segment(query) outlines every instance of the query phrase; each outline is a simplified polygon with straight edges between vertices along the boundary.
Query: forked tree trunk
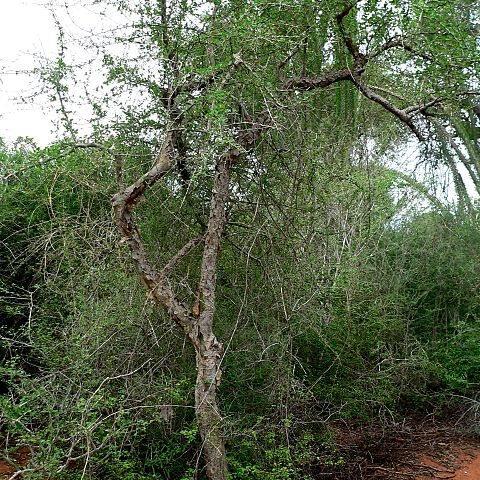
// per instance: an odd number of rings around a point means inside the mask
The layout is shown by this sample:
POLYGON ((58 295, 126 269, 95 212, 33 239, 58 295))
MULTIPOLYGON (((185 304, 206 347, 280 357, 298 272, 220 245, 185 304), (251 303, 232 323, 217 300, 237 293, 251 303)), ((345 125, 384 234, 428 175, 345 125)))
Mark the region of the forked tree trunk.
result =
POLYGON ((210 213, 206 234, 190 240, 167 264, 162 270, 156 269, 148 260, 140 233, 134 219, 133 209, 146 189, 164 177, 172 167, 166 148, 157 164, 134 183, 114 196, 112 201, 116 216, 116 223, 130 249, 139 273, 148 291, 147 296, 154 301, 165 306, 172 317, 190 339, 196 351, 197 380, 195 390, 195 411, 201 437, 208 480, 227 480, 227 464, 221 416, 217 405, 216 394, 221 378, 221 365, 223 346, 216 338, 213 332, 217 262, 221 239, 225 226, 225 208, 228 197, 231 166, 239 157, 238 150, 231 150, 217 160, 215 177, 211 200, 210 213), (204 245, 200 278, 196 301, 191 310, 180 301, 170 286, 168 276, 178 262, 202 241, 204 245))
MULTIPOLYGON (((128 187, 124 188, 121 172, 121 156, 117 156, 117 177, 120 191, 112 199, 117 225, 130 249, 139 274, 147 289, 147 297, 165 307, 173 319, 191 341, 196 351, 197 380, 195 390, 195 407, 197 420, 202 440, 208 480, 227 480, 227 465, 222 420, 218 409, 216 396, 221 377, 221 366, 223 347, 213 333, 217 263, 221 240, 225 227, 225 209, 228 198, 231 167, 242 155, 252 151, 261 132, 269 128, 270 109, 258 114, 255 121, 249 117, 242 106, 242 126, 235 143, 242 149, 233 148, 217 159, 214 185, 211 199, 210 214, 206 234, 193 239, 180 249, 162 269, 157 269, 148 260, 141 236, 134 217, 134 208, 147 189, 159 181, 172 169, 175 158, 179 168, 183 166, 185 145, 180 135, 183 130, 180 126, 181 119, 175 103, 176 95, 169 89, 164 89, 165 109, 172 115, 172 130, 167 134, 165 144, 154 166, 128 187), (200 278, 196 301, 192 308, 182 302, 176 294, 168 278, 177 263, 203 240, 204 246, 200 278)), ((415 123, 415 115, 435 104, 437 100, 401 109, 377 93, 367 84, 362 81, 362 76, 369 61, 394 48, 412 49, 401 39, 388 41, 368 53, 362 53, 343 25, 343 21, 355 4, 352 4, 336 17, 341 36, 353 59, 351 67, 338 69, 316 77, 294 77, 283 82, 283 90, 288 91, 323 89, 337 82, 348 81, 353 83, 360 93, 394 115, 410 128, 418 138, 423 138, 415 123)), ((218 72, 201 82, 187 82, 175 92, 202 91, 215 81, 218 72)), ((224 72, 222 81, 218 88, 222 89, 243 61, 237 53, 228 71, 224 72)), ((166 51, 170 51, 170 43, 168 38, 166 2, 162 2, 162 18, 165 29, 163 39, 166 51)), ((97 147, 96 143, 84 146, 97 147)), ((169 58, 175 62, 173 53, 169 58)), ((238 125, 231 131, 237 131, 238 125)))

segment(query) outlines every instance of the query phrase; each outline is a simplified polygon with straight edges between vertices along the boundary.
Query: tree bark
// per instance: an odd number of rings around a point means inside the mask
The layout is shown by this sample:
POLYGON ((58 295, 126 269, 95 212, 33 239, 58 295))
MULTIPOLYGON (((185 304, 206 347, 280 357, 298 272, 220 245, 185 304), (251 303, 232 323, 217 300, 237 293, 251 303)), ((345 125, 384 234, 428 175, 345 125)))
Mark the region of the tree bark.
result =
POLYGON ((239 159, 240 153, 234 149, 218 158, 216 165, 216 171, 211 199, 210 214, 206 233, 191 240, 170 260, 162 270, 157 269, 148 261, 140 233, 133 216, 133 209, 147 188, 162 178, 172 168, 168 156, 162 156, 156 165, 133 184, 114 196, 112 201, 116 215, 116 223, 131 251, 132 256, 141 278, 148 290, 147 296, 154 301, 165 306, 176 322, 190 339, 196 351, 197 378, 195 392, 195 408, 198 426, 202 438, 207 477, 211 480, 227 480, 227 466, 225 444, 222 428, 222 419, 217 405, 216 394, 221 378, 221 363, 223 352, 223 344, 218 341, 213 332, 213 322, 215 310, 215 293, 217 273, 217 262, 221 240, 225 227, 226 216, 225 209, 228 198, 230 177, 232 163, 239 159), (200 278, 196 301, 191 310, 177 298, 168 281, 168 275, 177 263, 191 251, 200 241, 204 241, 204 247, 200 278))
POLYGON ((217 275, 217 263, 221 239, 224 231, 226 216, 225 209, 228 198, 231 166, 234 156, 230 153, 220 157, 216 165, 216 170, 210 208, 210 216, 206 232, 199 285, 194 313, 198 319, 190 337, 196 351, 197 378, 195 391, 196 415, 203 446, 207 477, 212 480, 227 480, 227 465, 222 423, 222 419, 217 405, 216 394, 221 378, 221 364, 223 352, 223 344, 218 341, 213 332, 213 322, 215 310, 215 294, 217 275))

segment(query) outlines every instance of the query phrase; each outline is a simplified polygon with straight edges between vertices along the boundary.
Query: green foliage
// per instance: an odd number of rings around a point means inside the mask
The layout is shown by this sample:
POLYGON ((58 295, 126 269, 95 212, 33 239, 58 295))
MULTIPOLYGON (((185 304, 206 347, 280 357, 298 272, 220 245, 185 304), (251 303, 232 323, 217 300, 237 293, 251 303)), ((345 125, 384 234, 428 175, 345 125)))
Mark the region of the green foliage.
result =
MULTIPOLYGON (((313 78, 352 64, 353 53, 344 40, 336 17, 345 7, 345 1, 283 1, 169 2, 167 11, 155 0, 111 2, 132 20, 115 40, 125 48, 94 47, 105 81, 98 98, 89 97, 97 116, 93 135, 105 148, 81 149, 64 140, 40 150, 24 138, 11 147, 0 142, 0 267, 1 354, 4 360, 0 375, 6 393, 0 396, 0 419, 17 444, 32 446, 32 477, 191 480, 202 479, 201 443, 194 413, 195 353, 168 313, 150 304, 113 222, 110 199, 117 190, 114 160, 108 148, 122 158, 125 185, 133 183, 151 167, 169 132, 176 135, 174 165, 162 182, 151 186, 137 202, 135 214, 150 263, 160 269, 185 243, 204 230, 208 218, 215 160, 235 147, 245 159, 233 165, 227 227, 218 268, 215 332, 225 345, 224 374, 219 394, 227 425, 231 480, 308 480, 320 471, 341 469, 345 462, 326 428, 306 428, 330 419, 387 421, 413 409, 434 409, 451 395, 473 396, 480 382, 479 264, 480 227, 473 206, 468 216, 443 210, 407 215, 393 195, 416 187, 431 202, 430 191, 384 167, 406 136, 389 113, 360 93, 358 82, 343 82, 328 90, 286 91, 286 81, 293 77, 313 78), (239 139, 254 123, 265 127, 252 150, 242 151, 239 139), (107 111, 115 112, 116 120, 109 121, 107 111)), ((381 48, 385 41, 401 37, 409 48, 385 49, 370 59, 362 79, 402 108, 427 102, 437 95, 445 106, 478 82, 478 51, 475 15, 469 13, 468 2, 393 1, 381 6, 369 0, 349 13, 344 27, 363 52, 381 48)), ((72 139, 77 133, 63 101, 70 94, 67 78, 75 74, 61 48, 59 58, 39 73, 62 106, 59 112, 72 139)), ((192 305, 198 285, 201 250, 199 246, 180 262, 171 276, 172 290, 186 305, 192 305)), ((475 122, 467 130, 463 103, 453 108, 461 121, 456 128, 475 157, 475 122)))
POLYGON ((268 426, 266 418, 258 418, 254 429, 244 434, 244 439, 233 449, 229 463, 231 467, 230 478, 234 480, 258 480, 262 479, 275 480, 308 480, 314 478, 313 471, 323 467, 338 467, 344 464, 345 460, 337 450, 328 431, 323 429, 298 431, 293 427, 293 422, 288 418, 284 419, 279 426, 268 426))
POLYGON ((432 361, 436 366, 438 376, 447 387, 462 393, 472 392, 476 389, 480 380, 478 374, 476 341, 480 331, 480 309, 477 280, 480 270, 478 259, 479 226, 476 217, 460 215, 456 217, 429 213, 415 219, 398 234, 408 230, 408 237, 403 236, 398 246, 401 250, 392 249, 391 254, 396 256, 396 268, 406 269, 401 287, 409 301, 405 313, 411 333, 423 343, 432 361))

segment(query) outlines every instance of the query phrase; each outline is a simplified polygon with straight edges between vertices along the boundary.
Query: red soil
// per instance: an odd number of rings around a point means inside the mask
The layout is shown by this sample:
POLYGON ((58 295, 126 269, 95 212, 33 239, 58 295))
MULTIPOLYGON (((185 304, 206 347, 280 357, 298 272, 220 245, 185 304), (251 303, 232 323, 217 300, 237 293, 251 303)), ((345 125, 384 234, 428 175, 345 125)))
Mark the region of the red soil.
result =
POLYGON ((431 476, 419 476, 416 480, 448 479, 453 480, 480 480, 480 449, 464 448, 455 448, 456 456, 454 466, 449 465, 445 465, 446 462, 435 458, 430 455, 426 455, 419 464, 432 468, 431 476))
POLYGON ((467 434, 454 426, 437 424, 433 421, 425 422, 412 420, 397 426, 356 426, 340 424, 336 427, 336 443, 340 452, 349 460, 342 470, 331 472, 323 469, 321 474, 336 480, 438 480, 442 479, 457 480, 480 480, 480 437, 467 434))
POLYGON ((18 469, 15 466, 22 468, 27 465, 30 454, 30 450, 26 447, 21 447, 13 453, 11 455, 8 459, 4 456, 0 456, 0 480, 6 480, 13 476, 18 469))

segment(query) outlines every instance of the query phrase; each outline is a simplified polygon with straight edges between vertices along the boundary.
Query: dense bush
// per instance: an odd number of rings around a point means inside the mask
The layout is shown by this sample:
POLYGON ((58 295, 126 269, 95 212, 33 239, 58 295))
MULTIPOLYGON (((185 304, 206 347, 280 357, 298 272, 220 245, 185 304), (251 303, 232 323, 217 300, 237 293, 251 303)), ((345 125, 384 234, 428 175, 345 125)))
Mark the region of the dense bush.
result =
MULTIPOLYGON (((343 183, 327 167, 308 172, 319 180, 299 189, 291 202, 270 200, 269 209, 238 208, 230 213, 230 227, 219 269, 218 333, 228 347, 221 396, 226 419, 232 479, 304 479, 322 467, 340 468, 345 459, 336 450, 328 430, 327 419, 344 418, 355 421, 396 418, 414 409, 424 411, 441 407, 454 395, 473 396, 479 384, 480 336, 478 282, 480 267, 478 220, 472 215, 430 212, 391 221, 396 208, 388 193, 395 186, 391 174, 380 168, 366 175, 358 165, 345 172, 343 183), (310 203, 321 194, 320 208, 310 203), (303 215, 293 214, 302 202, 303 215)), ((2 423, 15 444, 31 445, 36 474, 62 478, 80 478, 85 472, 93 478, 178 479, 198 478, 201 446, 192 407, 195 370, 190 349, 165 313, 149 302, 113 226, 109 200, 113 190, 111 160, 105 155, 73 151, 66 144, 22 153, 27 169, 3 185, 0 218, 2 261, 1 315, 6 321, 1 333, 4 363, 0 373, 6 389, 0 400, 2 423)), ((203 177, 192 185, 194 202, 186 205, 182 192, 175 183, 162 185, 142 205, 141 228, 155 262, 162 264, 200 227, 191 221, 192 209, 201 215, 205 202, 203 177)), ((176 273, 184 297, 193 294, 199 256, 195 251, 176 273)), ((244 192, 246 203, 259 192, 254 184, 244 192)), ((281 197, 288 186, 283 178, 276 193, 281 197)))

